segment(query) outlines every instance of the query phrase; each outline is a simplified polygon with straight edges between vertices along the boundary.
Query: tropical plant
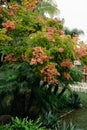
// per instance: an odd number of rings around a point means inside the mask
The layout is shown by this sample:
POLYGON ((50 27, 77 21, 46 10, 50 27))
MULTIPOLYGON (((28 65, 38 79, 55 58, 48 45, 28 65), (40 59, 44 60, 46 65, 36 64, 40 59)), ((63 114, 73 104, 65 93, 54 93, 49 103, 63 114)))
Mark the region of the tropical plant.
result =
POLYGON ((46 114, 47 117, 43 116, 46 118, 42 120, 42 121, 41 123, 41 118, 38 118, 38 119, 34 121, 32 120, 28 120, 28 119, 27 117, 22 119, 17 118, 19 117, 12 118, 12 119, 11 123, 4 125, 0 125, 0 130, 82 130, 78 128, 77 129, 76 125, 73 125, 72 122, 69 122, 68 125, 65 121, 63 122, 58 120, 56 116, 51 113, 46 114))
MULTIPOLYGON (((28 117, 34 118, 38 116, 38 114, 42 113, 44 111, 49 111, 52 106, 51 104, 52 102, 52 97, 51 99, 52 94, 49 93, 46 89, 41 86, 40 85, 40 76, 39 78, 37 74, 35 77, 35 73, 32 71, 32 67, 26 62, 21 62, 23 63, 9 64, 3 65, 0 69, 1 74, 0 72, 1 77, 0 80, 0 113, 3 114, 10 114, 15 115, 15 114, 22 117, 28 115, 30 116, 28 117), (4 70, 5 72, 5 74, 4 75, 4 70)), ((53 99, 56 100, 56 99, 57 98, 53 99)))
POLYGON ((10 124, 8 124, 0 126, 0 130, 4 129, 5 130, 9 130, 7 129, 12 130, 47 130, 43 127, 41 127, 41 123, 39 119, 39 118, 35 121, 29 120, 28 122, 28 118, 23 118, 23 120, 18 118, 17 116, 16 118, 12 118, 12 123, 10 124))
POLYGON ((70 122, 63 121, 58 119, 57 115, 56 115, 51 112, 48 113, 46 113, 43 117, 41 121, 42 122, 42 126, 44 126, 49 130, 80 130, 76 125, 72 124, 71 120, 70 122))
POLYGON ((71 30, 70 29, 66 27, 64 30, 65 34, 67 35, 71 35, 71 37, 74 37, 75 35, 79 35, 78 36, 82 34, 84 34, 84 32, 83 31, 76 28, 75 28, 71 30))
MULTIPOLYGON (((57 108, 62 112, 63 112, 65 108, 66 111, 66 107, 68 110, 68 103, 70 98, 69 97, 69 92, 68 91, 62 95, 59 99, 58 101, 58 105, 57 108)), ((60 114, 60 113, 59 112, 59 114, 60 114)))
POLYGON ((43 116, 41 120, 42 122, 42 126, 44 126, 48 129, 50 130, 54 130, 59 129, 59 124, 60 120, 59 122, 57 115, 54 114, 50 111, 51 112, 47 113, 44 115, 43 116))
POLYGON ((68 124, 64 121, 60 127, 59 130, 79 130, 81 129, 77 128, 77 126, 72 124, 72 122, 69 122, 68 124))
POLYGON ((40 0, 39 4, 37 6, 38 11, 43 15, 44 15, 48 14, 50 17, 54 17, 53 16, 58 14, 59 12, 57 5, 56 3, 55 5, 55 1, 51 0, 40 0))
POLYGON ((81 100, 79 96, 76 92, 74 92, 70 95, 69 104, 71 108, 80 108, 81 102, 81 100))

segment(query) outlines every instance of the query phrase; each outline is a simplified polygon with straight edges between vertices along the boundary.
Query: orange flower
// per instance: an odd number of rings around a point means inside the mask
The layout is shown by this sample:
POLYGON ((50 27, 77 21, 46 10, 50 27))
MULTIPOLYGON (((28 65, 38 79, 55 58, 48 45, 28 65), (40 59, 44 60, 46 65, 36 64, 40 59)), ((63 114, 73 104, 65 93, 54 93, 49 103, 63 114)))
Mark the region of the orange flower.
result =
POLYGON ((0 6, 0 17, 3 17, 2 13, 4 9, 4 8, 0 6))
POLYGON ((46 27, 47 31, 46 33, 46 37, 51 41, 54 42, 55 41, 54 37, 54 33, 57 31, 56 28, 52 27, 46 27))
POLYGON ((7 20, 9 21, 7 21, 1 25, 3 25, 3 27, 5 27, 7 31, 12 30, 16 29, 15 28, 15 24, 11 21, 7 20))
POLYGON ((62 23, 61 22, 61 20, 59 20, 56 16, 53 20, 54 21, 58 24, 62 23))
POLYGON ((38 3, 40 1, 38 0, 30 0, 32 1, 28 1, 24 2, 26 9, 32 10, 33 11, 38 3))
POLYGON ((39 15, 38 18, 40 21, 44 22, 44 19, 42 15, 39 15))
POLYGON ((26 9, 34 11, 33 10, 35 9, 35 5, 30 4, 26 4, 26 9))
POLYGON ((3 16, 1 13, 0 15, 1 19, 3 16))
POLYGON ((72 80, 72 78, 69 73, 64 73, 63 78, 66 80, 72 80))
POLYGON ((53 34, 51 32, 47 32, 46 35, 46 37, 50 40, 48 41, 55 42, 55 40, 53 34))
POLYGON ((12 63, 17 61, 17 59, 14 53, 11 53, 6 56, 5 57, 5 61, 12 63))
POLYGON ((34 51, 32 53, 33 57, 30 62, 31 65, 36 64, 38 63, 43 64, 44 61, 48 61, 48 60, 53 58, 51 57, 46 55, 42 49, 41 47, 37 47, 33 48, 34 51))
POLYGON ((18 7, 18 4, 13 5, 9 6, 9 9, 11 9, 15 11, 17 11, 18 7))
POLYGON ((18 4, 13 5, 9 6, 9 14, 10 16, 14 16, 17 11, 18 7, 18 4))
POLYGON ((64 32, 61 28, 59 31, 58 29, 58 34, 61 35, 65 34, 64 33, 64 32))
POLYGON ((48 27, 50 26, 46 27, 47 32, 50 32, 52 34, 58 31, 57 30, 55 27, 48 27))
POLYGON ((14 16, 14 13, 11 9, 9 12, 9 16, 14 16))
POLYGON ((59 81, 54 77, 56 76, 60 76, 60 73, 56 70, 55 66, 56 65, 52 63, 46 66, 42 69, 41 68, 41 73, 44 81, 46 82, 57 83, 59 81))
POLYGON ((61 63, 61 67, 68 68, 66 69, 70 69, 73 65, 71 61, 67 59, 64 59, 61 63))
POLYGON ((58 52, 62 53, 64 50, 61 46, 58 50, 58 52))
POLYGON ((81 59, 82 57, 87 56, 87 45, 83 45, 81 46, 76 48, 75 52, 76 50, 76 53, 77 59, 81 59))
POLYGON ((30 65, 37 64, 37 61, 36 60, 32 58, 30 64, 30 65))

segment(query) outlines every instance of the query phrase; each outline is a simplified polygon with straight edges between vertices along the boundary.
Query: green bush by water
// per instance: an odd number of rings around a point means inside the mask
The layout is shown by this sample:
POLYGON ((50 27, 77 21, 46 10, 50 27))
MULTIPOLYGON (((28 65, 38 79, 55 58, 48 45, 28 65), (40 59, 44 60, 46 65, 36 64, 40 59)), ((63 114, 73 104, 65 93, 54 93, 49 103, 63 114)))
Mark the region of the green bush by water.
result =
POLYGON ((27 118, 22 119, 24 120, 18 118, 17 116, 16 118, 12 118, 12 123, 11 124, 7 124, 2 126, 0 126, 0 130, 46 130, 46 129, 41 127, 41 123, 39 119, 38 119, 35 121, 29 120, 29 122, 27 118))
POLYGON ((43 117, 41 121, 42 122, 42 126, 44 126, 48 129, 46 130, 82 130, 78 128, 77 127, 77 126, 73 124, 72 123, 72 122, 67 123, 64 121, 59 120, 57 116, 57 114, 54 114, 51 112, 47 113, 43 116, 43 117))
POLYGON ((57 115, 55 115, 50 112, 48 114, 47 112, 42 120, 40 119, 42 118, 38 118, 36 121, 30 120, 28 122, 28 118, 24 118, 23 120, 18 118, 19 117, 13 118, 12 117, 12 122, 8 124, 0 126, 0 130, 80 130, 82 129, 78 129, 75 124, 74 126, 71 121, 70 123, 67 124, 64 120, 64 122, 59 121, 57 117, 57 115))

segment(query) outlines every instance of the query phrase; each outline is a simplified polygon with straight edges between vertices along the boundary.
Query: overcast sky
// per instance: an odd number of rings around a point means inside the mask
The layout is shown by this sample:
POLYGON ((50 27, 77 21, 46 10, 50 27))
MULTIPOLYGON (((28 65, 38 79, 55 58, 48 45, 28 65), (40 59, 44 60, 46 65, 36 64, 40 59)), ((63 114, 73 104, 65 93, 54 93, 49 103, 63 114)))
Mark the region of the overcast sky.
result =
POLYGON ((70 28, 70 29, 75 28, 83 30, 85 34, 84 36, 81 36, 82 40, 84 40, 87 44, 87 0, 56 0, 56 1, 58 5, 59 11, 60 9, 60 13, 59 17, 62 18, 66 19, 65 20, 65 22, 64 26, 66 26, 70 28))

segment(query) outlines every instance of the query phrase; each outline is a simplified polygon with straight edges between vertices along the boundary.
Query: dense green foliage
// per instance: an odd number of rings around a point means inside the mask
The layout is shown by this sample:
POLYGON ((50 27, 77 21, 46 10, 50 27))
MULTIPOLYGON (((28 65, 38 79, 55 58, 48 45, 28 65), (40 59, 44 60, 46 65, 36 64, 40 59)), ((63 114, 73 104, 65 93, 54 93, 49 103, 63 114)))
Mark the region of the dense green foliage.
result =
POLYGON ((65 28, 64 30, 66 35, 71 35, 71 37, 75 37, 73 36, 78 35, 84 34, 85 33, 81 30, 77 30, 79 29, 75 28, 71 30, 69 28, 65 28))
POLYGON ((45 128, 41 127, 41 124, 39 119, 34 122, 35 121, 29 120, 29 122, 27 118, 25 118, 22 120, 16 117, 17 118, 12 118, 12 122, 13 123, 2 126, 0 126, 0 130, 3 130, 1 129, 6 130, 47 130, 45 128))
POLYGON ((75 92, 73 92, 70 96, 69 105, 73 108, 80 108, 81 102, 79 95, 75 92))
POLYGON ((54 17, 53 16, 58 14, 59 12, 57 5, 56 3, 55 5, 56 2, 52 0, 40 0, 39 4, 38 4, 37 8, 41 14, 42 15, 46 15, 47 13, 50 17, 54 17))
MULTIPOLYGON (((76 42, 72 38, 71 36, 64 34, 64 28, 61 20, 57 18, 53 18, 53 19, 42 16, 40 11, 37 10, 41 9, 41 3, 34 0, 26 2, 26 0, 21 3, 17 0, 8 2, 8 6, 5 8, 1 6, 0 9, 0 114, 10 114, 14 116, 24 117, 28 116, 33 119, 37 118, 38 116, 50 111, 57 112, 58 105, 58 101, 62 100, 64 101, 60 108, 63 108, 65 101, 67 102, 62 96, 65 91, 69 88, 69 84, 74 82, 75 78, 71 75, 74 59, 78 58, 79 52, 75 50, 75 46, 76 42)), ((46 5, 45 1, 42 1, 43 6, 46 5)), ((49 1, 46 1, 51 8, 49 1)), ((85 54, 79 59, 87 55, 85 54)), ((73 75, 76 76, 78 75, 73 75)))
POLYGON ((65 122, 58 121, 57 117, 54 115, 50 113, 48 115, 46 114, 47 117, 44 119, 46 121, 41 122, 41 119, 39 118, 35 121, 29 120, 28 122, 28 118, 25 118, 22 120, 16 117, 17 118, 12 118, 11 124, 2 125, 0 126, 0 130, 4 129, 5 130, 80 130, 75 126, 77 125, 73 125, 72 122, 68 123, 68 124, 64 121, 65 122), (44 128, 43 126, 44 124, 44 128))
POLYGON ((81 81, 83 77, 83 75, 82 70, 76 67, 74 67, 70 70, 70 74, 75 82, 81 82, 81 81))

